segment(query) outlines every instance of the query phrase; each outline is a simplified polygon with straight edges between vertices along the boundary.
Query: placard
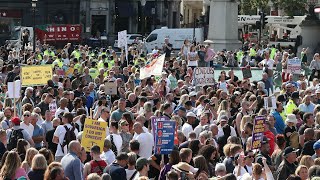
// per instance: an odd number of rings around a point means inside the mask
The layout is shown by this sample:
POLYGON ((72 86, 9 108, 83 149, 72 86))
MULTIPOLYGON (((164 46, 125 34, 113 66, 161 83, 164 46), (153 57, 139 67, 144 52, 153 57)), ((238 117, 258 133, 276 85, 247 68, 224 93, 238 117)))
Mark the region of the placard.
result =
POLYGON ((263 139, 265 128, 264 130, 264 126, 266 118, 265 116, 256 116, 254 120, 254 123, 252 135, 252 149, 257 149, 261 147, 261 143, 263 139))
POLYGON ((115 82, 105 82, 105 94, 108 95, 116 95, 117 93, 117 83, 115 82))
POLYGON ((127 31, 126 30, 118 32, 118 45, 117 43, 119 49, 120 48, 121 48, 126 46, 127 44, 127 31))
POLYGON ((210 67, 196 67, 194 70, 194 76, 193 83, 196 87, 197 86, 214 85, 215 82, 214 77, 214 68, 210 67))
POLYGON ((174 141, 176 122, 174 121, 169 120, 171 121, 164 120, 166 121, 158 121, 156 124, 155 133, 154 135, 155 139, 155 143, 154 150, 155 154, 169 154, 172 152, 174 145, 174 141))
POLYGON ((296 74, 301 74, 301 60, 297 58, 292 58, 294 59, 288 59, 287 64, 287 73, 296 74))
POLYGON ((21 88, 21 84, 20 80, 17 80, 13 82, 8 82, 8 97, 11 98, 20 98, 21 94, 20 95, 21 88))
POLYGON ((276 109, 276 97, 274 96, 270 96, 268 97, 264 97, 264 108, 267 109, 276 109))
POLYGON ((21 82, 22 86, 31 86, 42 85, 46 85, 48 80, 52 79, 52 69, 51 65, 46 65, 42 66, 25 66, 21 68, 21 82))
POLYGON ((165 55, 161 55, 161 56, 154 59, 148 64, 144 67, 140 68, 140 79, 144 79, 148 77, 151 77, 152 75, 157 76, 161 76, 162 74, 164 61, 165 59, 165 55))
POLYGON ((243 79, 248 79, 252 77, 252 75, 251 68, 249 67, 245 67, 247 68, 242 68, 243 79))
POLYGON ((81 143, 81 145, 85 148, 86 152, 90 152, 90 148, 95 145, 97 145, 100 147, 101 151, 103 151, 104 143, 105 137, 106 139, 107 122, 102 122, 95 120, 87 118, 85 121, 82 138, 81 143))

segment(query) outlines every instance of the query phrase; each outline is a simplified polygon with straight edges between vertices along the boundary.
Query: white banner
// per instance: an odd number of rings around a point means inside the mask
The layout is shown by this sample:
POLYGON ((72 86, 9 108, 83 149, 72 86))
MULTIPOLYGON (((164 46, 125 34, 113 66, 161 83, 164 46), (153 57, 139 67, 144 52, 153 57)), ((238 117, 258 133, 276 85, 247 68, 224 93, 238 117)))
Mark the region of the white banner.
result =
POLYGON ((287 66, 287 73, 297 74, 301 74, 301 60, 297 58, 292 58, 294 59, 288 59, 287 66))
POLYGON ((161 76, 163 68, 165 56, 165 54, 159 57, 154 59, 148 64, 144 67, 140 69, 140 79, 144 79, 151 76, 152 75, 157 76, 161 76))
POLYGON ((127 30, 122 31, 118 32, 118 47, 121 48, 125 47, 127 44, 127 30))
POLYGON ((210 67, 198 67, 194 69, 194 80, 193 84, 197 86, 212 85, 214 85, 214 68, 210 67))

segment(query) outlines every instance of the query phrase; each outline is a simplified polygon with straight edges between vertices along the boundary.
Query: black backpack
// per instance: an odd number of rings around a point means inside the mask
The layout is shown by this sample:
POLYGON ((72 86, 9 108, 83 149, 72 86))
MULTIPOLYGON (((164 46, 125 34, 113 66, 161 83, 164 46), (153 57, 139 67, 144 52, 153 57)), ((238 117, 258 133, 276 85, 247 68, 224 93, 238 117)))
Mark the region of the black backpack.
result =
POLYGON ((60 143, 63 154, 64 152, 64 147, 70 143, 71 141, 76 140, 76 136, 74 132, 75 128, 76 127, 72 125, 72 128, 69 129, 65 124, 64 127, 66 131, 63 142, 61 145, 60 143))
POLYGON ((110 135, 111 143, 111 149, 114 153, 116 157, 118 154, 117 148, 114 142, 113 135, 110 135))
POLYGON ((22 131, 24 129, 20 129, 16 130, 12 129, 12 131, 10 135, 8 145, 7 143, 7 148, 9 151, 17 147, 17 143, 19 139, 24 139, 24 137, 22 131))

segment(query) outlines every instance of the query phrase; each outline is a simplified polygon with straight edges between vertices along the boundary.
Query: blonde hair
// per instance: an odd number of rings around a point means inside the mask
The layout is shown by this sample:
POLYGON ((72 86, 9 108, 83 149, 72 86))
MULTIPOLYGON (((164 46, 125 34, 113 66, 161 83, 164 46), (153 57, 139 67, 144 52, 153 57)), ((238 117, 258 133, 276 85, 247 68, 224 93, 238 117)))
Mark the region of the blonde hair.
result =
POLYGON ((39 154, 37 154, 33 157, 32 162, 32 167, 31 165, 32 170, 46 170, 47 168, 47 162, 44 156, 45 155, 39 154))
POLYGON ((189 99, 189 95, 188 94, 184 94, 180 97, 179 104, 180 105, 184 105, 189 99))
POLYGON ((53 168, 58 167, 62 168, 62 167, 61 163, 57 162, 53 162, 51 163, 50 163, 46 170, 44 174, 44 180, 50 180, 50 173, 53 168))
MULTIPOLYGON (((315 119, 316 123, 316 124, 320 125, 320 112, 317 112, 316 115, 315 119)), ((315 109, 316 109, 316 108, 315 107, 315 109)))
POLYGON ((26 153, 26 155, 24 161, 27 162, 27 163, 30 167, 32 163, 32 159, 33 159, 35 155, 39 153, 38 150, 37 150, 34 148, 29 148, 26 153))
POLYGON ((102 178, 96 173, 92 173, 87 176, 87 180, 102 180, 102 178))
POLYGON ((182 125, 182 121, 181 117, 180 117, 176 115, 175 114, 172 118, 172 120, 175 120, 176 122, 176 126, 181 126, 182 125))
POLYGON ((306 166, 308 168, 309 168, 314 165, 314 161, 310 155, 303 155, 301 158, 300 163, 298 164, 306 166))
POLYGON ((222 110, 227 111, 228 111, 228 102, 225 100, 221 101, 221 103, 219 105, 217 112, 220 113, 222 110))
POLYGON ((300 171, 304 168, 308 171, 308 167, 304 165, 300 165, 296 168, 295 173, 295 175, 299 176, 300 171))
POLYGON ((9 152, 5 160, 3 167, 1 169, 0 174, 2 178, 7 177, 11 178, 14 177, 15 174, 17 169, 21 166, 21 161, 19 156, 17 152, 13 151, 9 151, 9 152))
POLYGON ((244 129, 245 124, 248 122, 252 123, 252 119, 251 116, 247 115, 244 115, 241 120, 240 127, 240 131, 243 131, 244 129))
POLYGON ((225 155, 225 156, 229 157, 231 154, 231 150, 230 149, 232 145, 233 144, 226 144, 223 148, 223 152, 225 155))

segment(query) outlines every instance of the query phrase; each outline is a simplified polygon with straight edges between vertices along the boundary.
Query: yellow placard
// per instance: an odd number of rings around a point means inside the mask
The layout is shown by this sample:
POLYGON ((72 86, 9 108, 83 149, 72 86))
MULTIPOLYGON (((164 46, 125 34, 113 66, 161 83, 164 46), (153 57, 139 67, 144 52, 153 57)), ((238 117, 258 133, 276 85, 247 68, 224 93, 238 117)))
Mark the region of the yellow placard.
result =
POLYGON ((85 149, 88 152, 90 152, 90 148, 94 145, 98 145, 103 152, 104 140, 106 138, 107 122, 102 122, 95 120, 87 118, 85 121, 83 133, 82 137, 81 144, 85 149))
POLYGON ((22 86, 27 86, 42 85, 46 85, 48 80, 52 79, 52 67, 49 65, 46 65, 42 66, 25 66, 21 68, 21 80, 22 86))

